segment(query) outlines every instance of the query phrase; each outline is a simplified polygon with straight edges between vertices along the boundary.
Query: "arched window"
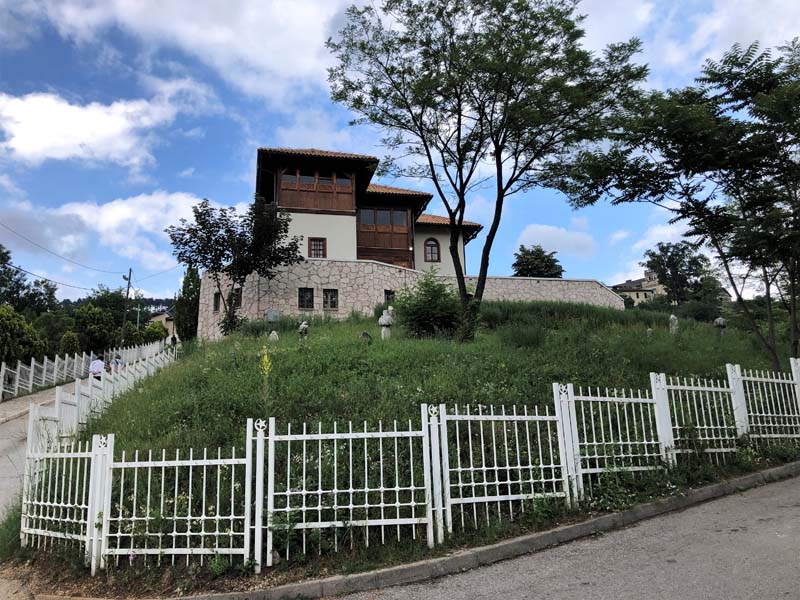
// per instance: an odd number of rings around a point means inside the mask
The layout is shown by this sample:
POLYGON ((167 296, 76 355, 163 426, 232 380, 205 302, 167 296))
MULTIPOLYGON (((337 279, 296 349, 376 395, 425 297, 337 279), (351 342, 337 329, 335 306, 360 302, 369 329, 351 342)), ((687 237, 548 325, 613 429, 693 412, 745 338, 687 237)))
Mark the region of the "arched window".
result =
POLYGON ((425 262, 441 262, 440 251, 440 246, 438 241, 434 238, 430 238, 425 241, 425 262))

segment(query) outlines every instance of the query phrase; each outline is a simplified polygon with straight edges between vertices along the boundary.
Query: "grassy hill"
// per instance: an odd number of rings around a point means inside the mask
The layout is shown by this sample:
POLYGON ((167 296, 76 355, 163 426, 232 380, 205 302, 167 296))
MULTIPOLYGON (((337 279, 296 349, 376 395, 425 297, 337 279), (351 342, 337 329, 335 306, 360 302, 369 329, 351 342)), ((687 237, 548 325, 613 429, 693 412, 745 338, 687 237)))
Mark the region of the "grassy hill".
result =
MULTIPOLYGON (((103 416, 92 422, 86 434, 116 432, 118 449, 194 448, 243 445, 246 418, 273 416, 291 422, 371 421, 418 418, 419 403, 552 404, 552 381, 596 386, 648 388, 650 370, 690 376, 724 377, 726 361, 754 368, 767 368, 767 364, 749 334, 730 329, 722 337, 711 325, 681 322, 678 336, 668 334, 666 314, 637 311, 620 311, 560 303, 487 303, 482 314, 483 324, 474 343, 462 344, 440 339, 419 340, 407 338, 395 327, 390 342, 381 342, 375 319, 352 318, 342 322, 313 322, 306 347, 300 347, 293 320, 280 323, 281 340, 270 344, 266 338, 240 333, 219 342, 198 346, 179 362, 116 401, 103 416), (273 368, 266 384, 260 369, 260 354, 267 345, 273 368), (374 341, 369 345, 360 339, 360 332, 369 331, 374 341)), ((249 331, 264 331, 266 327, 250 323, 249 331)))

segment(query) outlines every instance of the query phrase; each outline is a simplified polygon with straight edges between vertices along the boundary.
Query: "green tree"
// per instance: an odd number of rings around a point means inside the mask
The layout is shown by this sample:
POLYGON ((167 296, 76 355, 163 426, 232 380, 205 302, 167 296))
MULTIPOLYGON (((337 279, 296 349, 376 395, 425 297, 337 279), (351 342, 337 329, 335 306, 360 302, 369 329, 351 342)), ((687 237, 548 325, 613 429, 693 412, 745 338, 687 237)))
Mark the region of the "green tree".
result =
POLYGON ((548 252, 540 245, 534 245, 526 248, 524 245, 520 245, 519 251, 514 254, 515 259, 512 265, 513 275, 516 277, 529 277, 562 278, 564 270, 556 256, 556 251, 548 252))
POLYGON ((175 302, 173 314, 177 336, 184 342, 195 338, 197 334, 199 311, 201 280, 197 269, 190 265, 185 273, 182 284, 182 288, 175 302))
POLYGON ((194 219, 191 223, 182 218, 179 226, 171 226, 165 230, 172 241, 174 254, 180 262, 201 268, 211 276, 222 299, 224 314, 221 324, 222 333, 227 334, 236 329, 240 321, 235 300, 238 289, 242 288, 248 276, 254 274, 270 280, 277 275, 280 267, 295 264, 303 260, 299 250, 301 238, 288 236, 290 217, 285 211, 279 211, 276 205, 257 196, 245 215, 239 215, 234 208, 213 208, 206 199, 193 208, 194 219), (222 288, 227 286, 227 294, 222 288))
POLYGON ((433 271, 429 271, 413 286, 398 293, 394 303, 396 305, 398 321, 411 336, 418 337, 451 336, 459 326, 460 320, 459 302, 453 288, 437 279, 433 271))
POLYGON ((130 321, 126 321, 124 327, 124 331, 120 331, 120 327, 115 331, 114 340, 123 339, 126 347, 139 345, 144 342, 144 333, 145 329, 138 329, 135 324, 130 321))
POLYGON ((509 196, 545 184, 541 167, 548 160, 558 160, 588 143, 604 141, 618 113, 635 95, 648 70, 629 62, 641 45, 637 40, 612 45, 595 54, 580 45, 584 34, 574 0, 385 0, 379 7, 374 3, 348 9, 346 26, 327 44, 337 63, 329 72, 333 99, 359 115, 355 122, 377 125, 386 133, 382 143, 404 156, 403 162, 384 161, 383 166, 395 175, 429 179, 448 214, 451 251, 462 309, 462 339, 472 339, 485 288, 491 250, 500 224, 504 202, 509 196), (459 247, 468 200, 480 188, 493 190, 494 213, 483 246, 474 291, 467 288, 459 247))
POLYGON ((11 305, 0 306, 0 362, 13 363, 19 360, 27 362, 32 358, 43 359, 46 346, 45 342, 41 339, 36 331, 25 319, 22 315, 15 311, 11 305))
POLYGON ((74 313, 76 329, 82 338, 82 346, 88 351, 99 353, 112 346, 114 342, 115 324, 112 314, 108 311, 96 306, 91 301, 77 308, 74 313))
POLYGON ((58 303, 55 296, 56 285, 44 280, 36 280, 32 283, 28 282, 26 275, 12 266, 11 253, 0 243, 0 304, 8 304, 31 321, 39 314, 58 309, 58 303))
POLYGON ((61 338, 59 348, 59 354, 74 355, 82 352, 78 334, 73 331, 66 331, 61 338))
POLYGON ((169 333, 165 326, 160 321, 153 321, 147 325, 147 326, 142 332, 142 341, 145 343, 150 343, 166 339, 169 335, 169 333))
POLYGON ((798 323, 798 293, 800 289, 800 95, 800 41, 795 40, 776 51, 760 51, 758 44, 732 47, 719 61, 708 60, 694 85, 681 89, 645 94, 639 106, 627 112, 608 145, 550 165, 553 184, 569 195, 574 205, 585 206, 609 196, 613 203, 650 202, 672 210, 673 220, 686 222, 689 234, 710 248, 725 274, 726 279, 747 324, 777 370, 781 367, 775 312, 778 303, 789 313, 792 355, 797 355, 800 345, 800 327, 798 323), (757 279, 765 291, 766 317, 760 320, 742 294, 757 279))
POLYGON ((689 299, 694 288, 710 270, 710 262, 707 257, 698 252, 698 245, 685 241, 677 243, 658 243, 655 249, 645 251, 645 260, 640 264, 655 273, 659 282, 665 286, 668 300, 677 304, 681 304, 689 299))
POLYGON ((39 315, 32 323, 42 339, 45 340, 47 348, 46 352, 50 355, 58 354, 62 338, 65 332, 73 330, 75 326, 75 321, 63 311, 59 309, 51 312, 45 312, 39 315))

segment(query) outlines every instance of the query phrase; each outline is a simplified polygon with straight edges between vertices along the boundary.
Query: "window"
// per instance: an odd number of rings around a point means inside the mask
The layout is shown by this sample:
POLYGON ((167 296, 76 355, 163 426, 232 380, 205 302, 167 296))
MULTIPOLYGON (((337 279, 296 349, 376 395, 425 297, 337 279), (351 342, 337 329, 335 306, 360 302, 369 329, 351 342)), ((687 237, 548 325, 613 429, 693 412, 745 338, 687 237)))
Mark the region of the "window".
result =
POLYGON ((336 176, 336 188, 344 188, 348 189, 351 188, 351 180, 347 175, 336 176))
POLYGON ((309 238, 308 243, 309 245, 308 250, 308 254, 309 258, 327 258, 327 249, 326 238, 309 238))
POLYGON ((316 182, 316 175, 313 173, 300 173, 300 184, 309 184, 314 185, 316 182))
POLYGON ((380 209, 376 211, 376 219, 377 225, 383 225, 387 226, 391 225, 391 210, 384 210, 380 209))
POLYGON ((330 310, 334 310, 338 309, 338 289, 323 289, 323 309, 330 310))
POLYGON ((285 184, 292 185, 296 185, 297 181, 297 176, 296 172, 284 172, 281 177, 281 181, 285 184))
POLYGON ((213 311, 217 313, 220 309, 221 299, 221 295, 219 292, 215 292, 213 298, 213 311))
POLYGON ((304 309, 309 310, 314 308, 314 288, 298 288, 298 309, 304 309))
POLYGON ((373 209, 359 209, 359 219, 361 224, 368 225, 375 225, 375 215, 373 209))
POLYGON ((407 214, 405 210, 394 210, 392 218, 394 226, 405 227, 407 226, 407 214))
POLYGON ((320 175, 318 179, 318 184, 320 185, 333 186, 333 178, 332 176, 328 177, 324 177, 320 175))
POLYGON ((242 287, 233 290, 233 308, 236 309, 241 307, 242 303, 242 287))
POLYGON ((438 241, 432 238, 430 238, 425 241, 425 256, 424 258, 425 262, 441 262, 440 253, 440 246, 438 241))
POLYGON ((384 293, 384 303, 389 304, 393 302, 395 298, 395 294, 394 290, 386 290, 385 288, 384 293))

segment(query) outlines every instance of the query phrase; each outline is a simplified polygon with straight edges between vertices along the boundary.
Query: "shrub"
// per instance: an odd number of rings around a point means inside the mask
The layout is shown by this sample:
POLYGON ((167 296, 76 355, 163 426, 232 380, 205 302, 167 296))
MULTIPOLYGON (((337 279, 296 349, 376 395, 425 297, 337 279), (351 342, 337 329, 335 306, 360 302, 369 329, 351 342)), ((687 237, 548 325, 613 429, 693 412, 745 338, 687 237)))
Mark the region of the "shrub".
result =
POLYGON ((64 354, 73 355, 81 352, 80 340, 78 335, 72 331, 66 331, 61 338, 59 349, 60 354, 64 354))
POLYGON ((408 288, 399 293, 395 301, 397 312, 398 321, 412 337, 422 337, 451 336, 460 324, 461 307, 458 299, 451 287, 437 280, 435 273, 432 271, 425 274, 412 288, 408 288))

